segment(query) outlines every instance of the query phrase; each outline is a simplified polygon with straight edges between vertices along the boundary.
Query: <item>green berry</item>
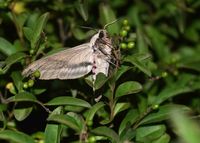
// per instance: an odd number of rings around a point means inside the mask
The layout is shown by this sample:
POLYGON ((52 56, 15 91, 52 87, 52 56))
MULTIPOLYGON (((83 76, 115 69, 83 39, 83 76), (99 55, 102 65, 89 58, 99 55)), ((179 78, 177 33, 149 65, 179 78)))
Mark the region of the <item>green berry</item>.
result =
POLYGON ((123 21, 123 25, 126 26, 128 25, 128 20, 126 19, 124 20, 123 21))
POLYGON ((127 31, 131 30, 130 29, 130 26, 128 25, 123 28, 127 31))
POLYGON ((35 78, 39 78, 40 76, 40 71, 38 70, 36 70, 33 74, 35 78))
POLYGON ((130 49, 132 49, 135 45, 135 43, 133 42, 129 42, 127 47, 130 49))
POLYGON ((26 89, 29 87, 28 84, 28 82, 26 82, 23 84, 23 88, 26 89))
POLYGON ((152 106, 152 110, 153 108, 155 110, 159 108, 159 106, 160 105, 156 104, 152 106))
POLYGON ((95 143, 96 141, 96 137, 94 136, 90 136, 88 139, 88 143, 95 143))
POLYGON ((30 55, 32 55, 36 52, 34 51, 36 50, 32 49, 29 51, 30 55))
POLYGON ((120 48, 125 49, 127 48, 127 44, 125 43, 120 43, 120 48))
POLYGON ((123 30, 120 32, 120 36, 125 37, 126 37, 128 33, 127 30, 123 30))
POLYGON ((33 87, 34 83, 34 80, 30 79, 28 81, 28 87, 33 87))
POLYGON ((167 77, 168 73, 166 72, 162 72, 161 76, 164 78, 165 77, 167 77))

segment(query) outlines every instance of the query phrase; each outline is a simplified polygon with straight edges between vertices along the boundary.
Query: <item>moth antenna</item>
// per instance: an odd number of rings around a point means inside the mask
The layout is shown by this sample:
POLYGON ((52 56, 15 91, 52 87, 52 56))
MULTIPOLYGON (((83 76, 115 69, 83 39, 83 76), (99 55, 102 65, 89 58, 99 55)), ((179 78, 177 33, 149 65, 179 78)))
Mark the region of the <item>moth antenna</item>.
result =
POLYGON ((78 26, 84 29, 95 30, 93 31, 98 32, 98 30, 94 28, 85 26, 78 26))
POLYGON ((104 30, 105 29, 109 26, 113 24, 119 20, 120 19, 117 19, 109 23, 108 23, 104 26, 104 30))

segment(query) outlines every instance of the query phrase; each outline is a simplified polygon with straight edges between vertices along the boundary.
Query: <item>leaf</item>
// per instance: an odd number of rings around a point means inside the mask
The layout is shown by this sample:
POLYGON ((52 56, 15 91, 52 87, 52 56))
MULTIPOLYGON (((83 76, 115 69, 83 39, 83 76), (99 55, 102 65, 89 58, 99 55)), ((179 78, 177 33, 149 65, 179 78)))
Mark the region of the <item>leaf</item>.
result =
POLYGON ((32 94, 28 92, 23 92, 16 94, 16 95, 11 97, 7 99, 9 102, 27 102, 25 101, 33 102, 37 102, 37 101, 36 97, 32 94))
POLYGON ((191 121, 191 117, 189 117, 184 114, 179 110, 175 108, 170 111, 172 111, 170 115, 171 120, 174 126, 175 131, 176 129, 176 134, 178 134, 180 138, 180 141, 185 141, 185 143, 199 143, 200 127, 198 123, 192 120, 191 121))
POLYGON ((165 120, 169 119, 169 115, 171 111, 171 109, 175 108, 178 109, 183 110, 181 111, 187 112, 191 111, 191 109, 184 105, 172 104, 168 104, 166 105, 160 106, 158 111, 150 114, 145 117, 140 123, 140 125, 145 124, 155 123, 165 120))
POLYGON ((37 19, 37 22, 36 20, 35 24, 32 30, 34 31, 32 35, 31 46, 32 47, 34 47, 36 43, 39 39, 40 38, 40 34, 41 34, 47 22, 47 21, 49 14, 50 13, 46 13, 42 15, 37 19))
POLYGON ((87 21, 88 19, 88 12, 87 1, 85 0, 78 0, 75 5, 77 10, 84 20, 87 21))
POLYGON ((132 56, 129 56, 125 58, 124 61, 127 62, 131 63, 132 64, 147 75, 150 76, 151 76, 151 72, 148 68, 147 66, 146 66, 140 61, 136 58, 132 56))
POLYGON ((26 107, 22 108, 15 108, 13 113, 14 113, 15 118, 19 121, 22 121, 28 117, 32 111, 33 107, 26 107))
POLYGON ((127 128, 129 129, 125 129, 120 135, 120 141, 124 143, 125 142, 133 140, 133 137, 134 139, 136 134, 135 129, 131 128, 127 128))
POLYGON ((151 126, 139 127, 136 131, 136 141, 141 142, 149 142, 149 143, 156 139, 160 137, 165 133, 166 129, 165 125, 153 125, 155 126, 151 126))
POLYGON ((28 41, 29 41, 30 43, 33 38, 33 33, 34 33, 32 29, 28 27, 23 27, 24 34, 28 41))
MULTIPOLYGON (((45 131, 45 135, 44 139, 45 143, 59 143, 60 141, 61 130, 62 131, 61 125, 54 124, 52 123, 48 123, 46 126, 45 131)), ((57 107, 50 115, 50 116, 55 115, 61 114, 63 112, 63 108, 61 107, 57 107)))
POLYGON ((45 104, 45 105, 50 106, 65 105, 82 106, 80 107, 83 107, 90 108, 91 106, 89 103, 81 99, 76 98, 72 97, 61 96, 59 97, 54 98, 45 104))
POLYGON ((121 67, 117 70, 115 80, 116 81, 127 71, 131 69, 129 66, 122 66, 124 65, 120 66, 121 67))
POLYGON ((109 138, 110 138, 110 140, 114 143, 118 143, 119 141, 119 137, 114 130, 111 129, 105 126, 100 126, 102 127, 98 127, 92 130, 91 132, 95 134, 105 136, 109 138))
POLYGON ((146 32, 151 39, 152 45, 153 43, 152 47, 156 52, 156 53, 160 60, 167 61, 169 59, 170 55, 169 48, 167 46, 166 41, 167 43, 166 39, 166 35, 163 34, 159 31, 160 30, 152 26, 146 26, 146 32))
POLYGON ((108 79, 105 75, 106 74, 100 73, 99 73, 96 78, 96 80, 94 86, 95 90, 97 90, 101 88, 106 82, 108 79))
POLYGON ((74 37, 79 40, 84 40, 90 37, 95 34, 93 30, 88 30, 90 31, 86 32, 77 27, 73 27, 75 28, 72 28, 72 32, 74 37))
POLYGON ((99 102, 97 103, 91 107, 87 114, 86 118, 86 122, 91 121, 92 121, 95 114, 98 110, 104 106, 106 105, 102 102, 99 102))
POLYGON ((0 139, 4 139, 5 140, 14 142, 19 143, 35 143, 34 139, 26 134, 23 133, 18 131, 4 130, 0 132, 0 139))
POLYGON ((13 71, 11 74, 12 79, 14 82, 14 84, 17 88, 20 93, 23 89, 22 77, 20 72, 18 71, 13 71))
POLYGON ((61 135, 60 131, 61 129, 60 125, 51 124, 47 124, 46 128, 45 129, 45 140, 44 138, 45 142, 46 143, 56 143, 60 142, 60 133, 61 135))
POLYGON ((0 38, 0 52, 1 52, 6 55, 9 56, 17 52, 16 48, 8 41, 5 39, 1 37, 0 38))
POLYGON ((132 68, 128 66, 122 66, 124 65, 120 66, 117 70, 114 71, 108 81, 109 81, 109 85, 113 90, 115 88, 116 82, 121 76, 129 70, 132 68))
POLYGON ((126 128, 129 128, 135 123, 139 116, 139 114, 138 110, 134 109, 132 109, 128 111, 126 115, 123 119, 120 125, 119 129, 118 133, 119 132, 121 138, 122 131, 123 133, 125 131, 126 133, 126 128))
POLYGON ((170 141, 170 136, 169 135, 165 133, 165 134, 160 137, 152 142, 153 143, 169 143, 170 141))
POLYGON ((99 73, 96 78, 94 85, 93 86, 93 81, 92 76, 89 76, 85 78, 85 80, 88 85, 96 90, 100 89, 106 82, 108 79, 105 75, 106 74, 100 73, 99 73))
POLYGON ((142 85, 140 83, 133 81, 127 81, 129 82, 125 82, 118 86, 116 90, 115 97, 119 97, 130 94, 136 93, 142 90, 142 85))
POLYGON ((116 116, 118 113, 123 111, 129 108, 130 107, 130 103, 117 103, 114 108, 114 111, 113 116, 116 116))
POLYGON ((158 104, 158 105, 165 101, 166 100, 179 94, 186 93, 193 91, 193 90, 190 86, 181 84, 181 82, 179 81, 176 83, 172 83, 174 84, 170 86, 166 86, 166 88, 161 91, 156 98, 155 103, 153 104, 158 104))
POLYGON ((85 127, 85 122, 83 118, 82 119, 81 115, 78 114, 73 112, 68 112, 67 115, 71 116, 76 122, 76 124, 80 127, 78 128, 82 131, 86 130, 84 129, 85 127))
POLYGON ((5 61, 6 66, 3 68, 2 74, 6 73, 8 69, 9 69, 11 65, 19 61, 25 57, 26 57, 26 54, 21 52, 16 52, 18 53, 15 53, 11 55, 8 57, 7 58, 5 61))
MULTIPOLYGON (((105 25, 114 21, 117 19, 113 10, 107 5, 102 4, 99 6, 100 20, 102 25, 105 25)), ((119 26, 117 22, 114 23, 110 26, 107 28, 109 33, 114 34, 119 33, 119 26)))
POLYGON ((80 133, 82 131, 80 127, 78 125, 75 118, 72 117, 68 115, 53 115, 49 116, 47 120, 49 121, 53 121, 63 124, 76 131, 80 133))

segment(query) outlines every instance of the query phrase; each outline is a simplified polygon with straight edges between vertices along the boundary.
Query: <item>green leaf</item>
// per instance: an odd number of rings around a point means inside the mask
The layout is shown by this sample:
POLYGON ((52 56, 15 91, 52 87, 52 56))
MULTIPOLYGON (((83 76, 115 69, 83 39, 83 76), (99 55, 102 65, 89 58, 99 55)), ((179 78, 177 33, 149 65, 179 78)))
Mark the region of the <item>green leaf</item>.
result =
POLYGON ((5 61, 6 66, 4 67, 2 73, 3 71, 3 74, 7 72, 7 71, 10 67, 11 65, 19 61, 25 57, 26 57, 26 54, 21 52, 18 52, 13 54, 8 57, 7 58, 5 61))
POLYGON ((31 137, 23 133, 18 131, 4 130, 0 132, 0 139, 4 139, 5 140, 14 142, 19 143, 35 143, 34 139, 31 137))
POLYGON ((96 78, 96 80, 94 86, 95 90, 97 90, 101 88, 106 82, 108 79, 105 75, 106 74, 100 73, 99 73, 96 78))
POLYGON ((114 111, 113 116, 116 116, 118 113, 123 111, 129 108, 130 107, 130 103, 117 103, 114 108, 114 111))
POLYGON ((165 133, 165 134, 160 137, 152 142, 153 143, 169 143, 170 141, 170 136, 169 135, 165 133))
POLYGON ((36 97, 32 94, 28 92, 23 92, 16 94, 16 95, 11 97, 7 99, 9 102, 27 102, 25 101, 32 102, 37 102, 37 101, 36 97))
POLYGON ((118 68, 116 73, 115 74, 115 81, 116 81, 126 72, 131 69, 129 66, 125 66, 123 65, 118 68))
POLYGON ((127 62, 128 62, 132 64, 147 75, 150 76, 151 76, 151 72, 146 65, 143 64, 145 63, 143 63, 136 58, 132 56, 129 56, 125 58, 124 61, 127 62))
POLYGON ((72 97, 61 96, 59 97, 54 98, 45 104, 46 105, 50 106, 65 105, 82 106, 80 107, 83 107, 90 108, 91 106, 89 103, 81 99, 76 98, 72 97))
POLYGON ((13 113, 14 113, 15 118, 19 121, 22 121, 28 117, 32 111, 33 107, 26 107, 22 108, 15 108, 13 113))
POLYGON ((6 55, 9 56, 15 53, 16 53, 17 50, 16 49, 10 42, 5 39, 1 37, 0 38, 0 52, 1 52, 6 55))
POLYGON ((34 47, 36 43, 39 39, 42 32, 47 22, 47 21, 49 14, 50 13, 46 13, 44 14, 39 17, 35 23, 34 27, 33 27, 32 31, 34 31, 32 35, 32 41, 31 39, 32 43, 31 41, 31 47, 34 47))
POLYGON ((75 5, 77 10, 84 20, 87 21, 88 19, 88 12, 87 1, 85 0, 78 0, 75 5))
POLYGON ((148 52, 148 47, 146 39, 146 36, 143 30, 141 29, 143 28, 138 27, 136 30, 137 38, 137 42, 136 43, 139 50, 139 53, 143 53, 148 52))
POLYGON ((63 124, 76 131, 80 133, 82 131, 78 124, 77 123, 76 119, 71 116, 67 115, 50 115, 47 120, 49 121, 53 121, 63 124))
POLYGON ((77 27, 73 27, 75 28, 72 28, 72 32, 74 37, 79 40, 84 40, 92 36, 93 34, 94 36, 94 31, 92 30, 88 30, 90 31, 86 32, 77 27))
POLYGON ((60 141, 60 133, 61 127, 60 126, 62 125, 48 124, 47 125, 45 129, 45 140, 44 138, 45 142, 46 143, 59 143, 60 141))
POLYGON ((151 126, 139 127, 136 131, 136 141, 141 142, 150 143, 154 140, 160 137, 165 133, 166 129, 165 125, 153 125, 155 126, 151 126))
POLYGON ((11 74, 12 79, 14 82, 14 84, 17 88, 20 93, 23 89, 22 77, 20 72, 18 71, 13 71, 11 74))
POLYGON ((142 90, 142 85, 140 83, 133 81, 127 81, 129 82, 125 82, 118 86, 116 90, 115 97, 119 97, 130 94, 136 93, 142 90))
POLYGON ((193 91, 192 87, 189 86, 184 84, 181 84, 181 81, 185 79, 183 79, 175 83, 171 83, 173 84, 169 86, 165 86, 167 87, 161 91, 156 98, 155 103, 153 104, 158 104, 158 105, 165 101, 166 100, 179 94, 187 93, 193 91))
POLYGON ((141 96, 138 97, 138 101, 137 104, 139 113, 141 114, 145 113, 148 109, 147 110, 148 106, 148 102, 146 97, 141 95, 141 96))
POLYGON ((23 27, 24 34, 28 41, 31 42, 31 41, 33 37, 33 33, 34 33, 32 29, 28 27, 23 27))
MULTIPOLYGON (((62 131, 61 125, 59 125, 52 123, 48 123, 46 126, 45 131, 45 135, 44 139, 45 143, 59 143, 60 141, 61 130, 62 131)), ((50 116, 55 115, 61 114, 63 111, 62 107, 57 107, 50 115, 50 116)))
MULTIPOLYGON (((113 10, 107 5, 102 4, 99 6, 100 20, 102 25, 105 25, 114 21, 117 19, 113 10)), ((119 33, 119 26, 117 22, 114 23, 107 28, 109 33, 114 34, 119 33)))
POLYGON ((68 112, 67 115, 72 117, 76 122, 76 124, 80 127, 78 128, 82 131, 86 130, 84 129, 85 127, 85 122, 81 115, 78 114, 73 112, 68 112))
POLYGON ((160 30, 152 26, 146 26, 146 31, 148 35, 151 39, 152 44, 153 44, 152 48, 155 48, 153 49, 157 52, 156 53, 160 60, 162 60, 167 61, 169 58, 170 54, 169 49, 166 43, 167 42, 166 39, 166 35, 163 34, 159 31, 160 30))
POLYGON ((92 121, 95 114, 98 110, 104 106, 106 105, 102 102, 99 102, 97 103, 91 107, 87 114, 86 118, 86 122, 91 121, 92 121))
POLYGON ((105 75, 106 74, 100 73, 99 73, 96 78, 94 85, 93 86, 93 81, 92 76, 89 76, 85 78, 85 80, 88 85, 96 90, 100 89, 106 82, 108 79, 105 75))
POLYGON ((198 123, 190 119, 192 118, 185 115, 179 110, 178 110, 175 108, 171 110, 172 111, 170 115, 170 117, 176 131, 176 134, 178 134, 180 138, 180 141, 185 141, 185 143, 199 143, 200 127, 198 123))
POLYGON ((121 66, 113 72, 111 76, 108 81, 109 81, 109 85, 112 90, 114 90, 116 83, 117 80, 125 73, 132 68, 128 66, 122 66, 124 65, 121 66))
POLYGON ((135 123, 139 116, 138 110, 134 109, 132 109, 128 111, 126 115, 123 119, 120 125, 119 130, 120 138, 122 133, 123 132, 125 131, 126 133, 126 128, 129 128, 135 123))
POLYGON ((124 142, 133 140, 133 138, 135 138, 136 133, 135 129, 131 128, 128 128, 124 130, 120 135, 120 141, 124 143, 124 142))
POLYGON ((113 143, 118 143, 119 141, 119 137, 115 131, 105 126, 100 126, 102 127, 98 127, 92 130, 91 132, 95 134, 105 136, 109 138, 113 143))
POLYGON ((145 124, 155 123, 165 120, 169 119, 169 115, 171 111, 171 109, 175 108, 178 109, 183 110, 181 111, 187 112, 191 111, 191 109, 184 105, 168 104, 166 105, 160 106, 158 111, 150 114, 145 117, 140 123, 140 125, 145 124))

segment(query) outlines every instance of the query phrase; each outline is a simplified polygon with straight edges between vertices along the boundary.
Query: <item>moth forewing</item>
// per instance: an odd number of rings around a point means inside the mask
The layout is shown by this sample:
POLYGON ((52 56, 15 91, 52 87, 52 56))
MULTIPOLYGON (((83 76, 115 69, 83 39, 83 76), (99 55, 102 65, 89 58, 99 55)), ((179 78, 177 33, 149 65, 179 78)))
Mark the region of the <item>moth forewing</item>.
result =
POLYGON ((40 79, 46 79, 44 80, 53 79, 73 79, 81 77, 87 74, 92 70, 93 58, 92 53, 93 55, 93 51, 90 46, 90 43, 86 43, 73 48, 70 48, 52 55, 46 57, 36 61, 29 65, 22 73, 24 76, 28 76, 32 74, 34 71, 39 70, 40 74, 40 79))
POLYGON ((106 30, 99 30, 97 34, 94 35, 91 39, 89 43, 86 43, 57 53, 46 57, 41 59, 34 62, 25 69, 22 74, 25 76, 27 76, 31 75, 34 71, 38 70, 40 73, 40 79, 46 79, 44 80, 55 79, 72 79, 79 78, 86 75, 90 72, 92 72, 92 76, 94 81, 96 80, 96 77, 98 73, 102 73, 106 75, 107 76, 108 75, 109 65, 113 57, 112 52, 113 49, 112 40, 110 39, 106 30))

